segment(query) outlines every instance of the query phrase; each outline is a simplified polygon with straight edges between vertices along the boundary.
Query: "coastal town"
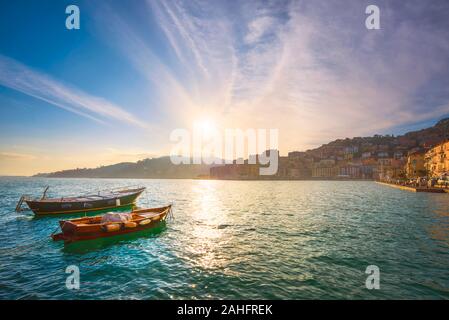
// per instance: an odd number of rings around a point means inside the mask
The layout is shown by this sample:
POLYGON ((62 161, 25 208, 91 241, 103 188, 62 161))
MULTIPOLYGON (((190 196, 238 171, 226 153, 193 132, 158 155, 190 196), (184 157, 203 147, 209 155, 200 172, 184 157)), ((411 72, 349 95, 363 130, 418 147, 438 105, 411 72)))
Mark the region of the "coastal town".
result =
POLYGON ((449 119, 442 119, 435 126, 417 131, 407 133, 401 136, 385 135, 376 135, 372 137, 359 137, 336 140, 313 150, 289 152, 287 156, 278 156, 278 170, 275 176, 259 176, 259 165, 245 159, 241 165, 236 159, 232 164, 215 166, 210 169, 210 179, 240 179, 244 180, 263 179, 295 180, 308 179, 364 179, 394 182, 433 178, 438 181, 445 177, 449 169, 449 141, 447 135, 449 127, 449 119))
POLYGON ((35 175, 36 177, 59 178, 136 178, 173 179, 213 179, 236 180, 379 180, 403 184, 413 184, 418 178, 420 184, 435 180, 436 184, 446 184, 446 173, 449 169, 449 117, 437 122, 434 126, 396 136, 390 135, 375 135, 371 137, 358 137, 342 139, 338 139, 314 149, 303 151, 290 151, 286 156, 279 155, 277 150, 268 150, 267 152, 276 152, 278 161, 277 172, 273 175, 260 175, 260 166, 257 155, 250 156, 249 159, 238 159, 229 164, 212 165, 202 164, 186 164, 174 165, 168 156, 102 166, 95 168, 79 168, 35 175))

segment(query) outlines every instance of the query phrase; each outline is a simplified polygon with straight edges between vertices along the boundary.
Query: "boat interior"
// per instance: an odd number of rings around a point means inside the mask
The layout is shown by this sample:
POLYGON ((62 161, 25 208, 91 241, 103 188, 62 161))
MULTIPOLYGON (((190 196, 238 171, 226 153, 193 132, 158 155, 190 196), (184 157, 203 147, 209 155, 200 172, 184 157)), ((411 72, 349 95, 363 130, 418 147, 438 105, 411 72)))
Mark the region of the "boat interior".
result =
MULTIPOLYGON (((169 206, 167 207, 158 208, 144 209, 136 210, 130 213, 132 217, 130 221, 134 221, 144 219, 152 218, 160 215, 167 211, 171 207, 169 206)), ((87 224, 91 225, 96 224, 108 224, 109 222, 103 223, 102 220, 102 215, 100 216, 86 217, 70 220, 69 221, 74 224, 78 225, 87 224)), ((116 222, 111 222, 112 223, 118 223, 116 222)))

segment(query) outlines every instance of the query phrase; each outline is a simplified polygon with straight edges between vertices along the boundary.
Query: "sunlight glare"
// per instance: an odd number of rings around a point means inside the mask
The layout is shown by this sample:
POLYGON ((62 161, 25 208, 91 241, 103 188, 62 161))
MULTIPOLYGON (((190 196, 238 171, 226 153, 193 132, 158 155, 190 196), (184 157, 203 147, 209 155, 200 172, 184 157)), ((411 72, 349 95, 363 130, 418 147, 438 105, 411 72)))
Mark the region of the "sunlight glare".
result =
POLYGON ((216 125, 212 120, 208 119, 204 119, 197 121, 195 124, 196 127, 200 129, 201 133, 204 138, 210 138, 216 133, 217 129, 216 125))

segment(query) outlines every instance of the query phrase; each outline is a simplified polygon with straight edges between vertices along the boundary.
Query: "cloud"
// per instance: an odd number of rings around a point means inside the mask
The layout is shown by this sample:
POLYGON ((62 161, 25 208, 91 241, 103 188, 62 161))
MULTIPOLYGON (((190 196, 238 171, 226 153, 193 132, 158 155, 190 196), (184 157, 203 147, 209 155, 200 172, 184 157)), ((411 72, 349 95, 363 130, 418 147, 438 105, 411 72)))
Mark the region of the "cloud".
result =
POLYGON ((181 65, 181 72, 186 71, 187 82, 195 85, 185 87, 192 103, 193 108, 197 108, 199 112, 206 112, 213 108, 213 111, 226 111, 232 102, 232 91, 236 75, 237 59, 234 43, 232 23, 223 14, 222 7, 208 4, 200 1, 185 2, 179 1, 148 1, 151 9, 171 46, 175 51, 181 65))
POLYGON ((37 158, 33 155, 20 153, 10 152, 0 152, 0 160, 33 160, 37 158))
POLYGON ((248 32, 245 37, 245 39, 246 43, 251 44, 257 42, 267 31, 272 30, 274 25, 275 25, 275 20, 273 17, 267 16, 262 16, 264 17, 259 17, 255 19, 248 24, 248 32))
MULTIPOLYGON (((231 102, 236 61, 229 21, 218 15, 220 11, 203 2, 147 1, 147 13, 154 18, 160 29, 149 31, 150 24, 137 28, 130 22, 129 17, 112 6, 104 4, 92 7, 92 12, 96 18, 98 33, 103 40, 123 55, 134 69, 141 74, 154 94, 152 95, 151 108, 156 109, 162 114, 161 120, 176 126, 190 124, 194 116, 209 111, 224 111, 231 102), (157 37, 163 36, 165 43, 159 46, 148 41, 148 32, 158 32, 157 37), (162 46, 166 49, 161 56, 162 46), (194 11, 197 17, 191 16, 194 11)), ((166 125, 161 130, 167 129, 166 125)))
MULTIPOLYGON (((432 78, 448 72, 448 58, 449 52, 444 40, 448 31, 427 23, 417 25, 413 18, 408 18, 409 12, 399 7, 392 8, 381 4, 382 30, 370 31, 364 28, 363 3, 340 6, 335 3, 328 6, 308 2, 306 6, 294 4, 289 8, 289 19, 280 36, 280 44, 282 48, 282 56, 277 66, 278 70, 272 73, 274 79, 262 102, 263 105, 277 106, 293 117, 283 123, 287 126, 294 127, 296 123, 304 137, 311 136, 321 136, 324 141, 340 136, 368 135, 410 122, 442 116, 449 112, 447 101, 439 105, 417 104, 414 100, 416 95, 423 97, 429 96, 429 92, 422 89, 432 78), (315 129, 312 124, 320 123, 320 130, 315 129)), ((430 10, 417 3, 423 15, 433 15, 430 10)))
POLYGON ((113 119, 143 128, 147 125, 142 122, 119 106, 112 103, 103 98, 91 95, 71 86, 61 83, 47 75, 32 69, 17 61, 6 56, 0 55, 0 85, 13 89, 66 110, 100 123, 105 123, 103 118, 113 119))
MULTIPOLYGON (((132 145, 149 143, 159 156, 170 151, 168 132, 181 126, 186 127, 205 114, 223 128, 279 128, 281 153, 315 147, 336 138, 370 135, 377 133, 391 133, 398 128, 405 130, 414 124, 440 118, 449 114, 449 35, 448 2, 435 0, 430 3, 414 0, 405 2, 376 0, 380 10, 381 30, 366 30, 365 25, 367 0, 347 1, 277 0, 261 1, 148 0, 125 8, 115 2, 95 2, 86 6, 86 14, 93 16, 86 23, 97 23, 94 35, 123 57, 139 75, 148 91, 149 100, 142 102, 142 108, 152 114, 151 138, 132 139, 132 145)), ((100 123, 112 119, 143 127, 149 126, 120 106, 72 87, 0 54, 0 84, 100 123)), ((103 153, 100 160, 91 157, 67 159, 67 167, 84 163, 110 163, 105 158, 130 159, 147 156, 146 147, 128 151, 103 153)))
POLYGON ((247 1, 243 2, 203 1, 155 1, 147 1, 150 13, 155 19, 169 49, 164 52, 170 59, 161 56, 161 48, 152 47, 141 30, 131 27, 124 16, 112 7, 107 10, 99 7, 98 12, 104 19, 100 26, 109 26, 106 36, 110 42, 117 46, 156 91, 168 120, 191 120, 197 114, 214 114, 226 127, 253 128, 280 128, 281 150, 303 149, 341 137, 386 133, 396 127, 440 117, 449 113, 449 66, 448 21, 441 12, 447 12, 447 4, 437 1, 428 6, 416 0, 404 5, 387 1, 377 1, 381 11, 381 30, 367 30, 365 26, 365 8, 370 3, 362 1, 334 2, 312 1, 247 1))

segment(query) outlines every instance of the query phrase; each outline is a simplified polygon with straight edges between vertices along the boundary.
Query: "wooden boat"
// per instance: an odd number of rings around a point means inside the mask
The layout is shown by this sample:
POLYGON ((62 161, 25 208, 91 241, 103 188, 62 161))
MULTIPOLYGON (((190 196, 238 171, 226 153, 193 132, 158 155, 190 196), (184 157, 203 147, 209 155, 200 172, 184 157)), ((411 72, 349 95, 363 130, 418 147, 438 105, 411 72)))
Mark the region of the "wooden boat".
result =
POLYGON ((62 232, 57 234, 52 235, 53 240, 58 241, 63 240, 66 244, 71 243, 76 241, 89 240, 100 238, 109 237, 145 230, 153 227, 160 222, 165 220, 167 216, 171 213, 171 205, 164 207, 134 210, 129 213, 130 219, 125 221, 102 222, 104 215, 67 220, 62 220, 59 222, 62 232))
POLYGON ((126 207, 132 205, 145 189, 145 187, 135 188, 128 188, 115 191, 111 190, 103 192, 98 192, 98 194, 93 194, 74 197, 48 198, 45 196, 48 186, 41 199, 31 199, 23 195, 17 206, 16 210, 20 210, 22 202, 26 202, 29 208, 37 215, 66 214, 72 214, 103 210, 111 210, 126 207))

